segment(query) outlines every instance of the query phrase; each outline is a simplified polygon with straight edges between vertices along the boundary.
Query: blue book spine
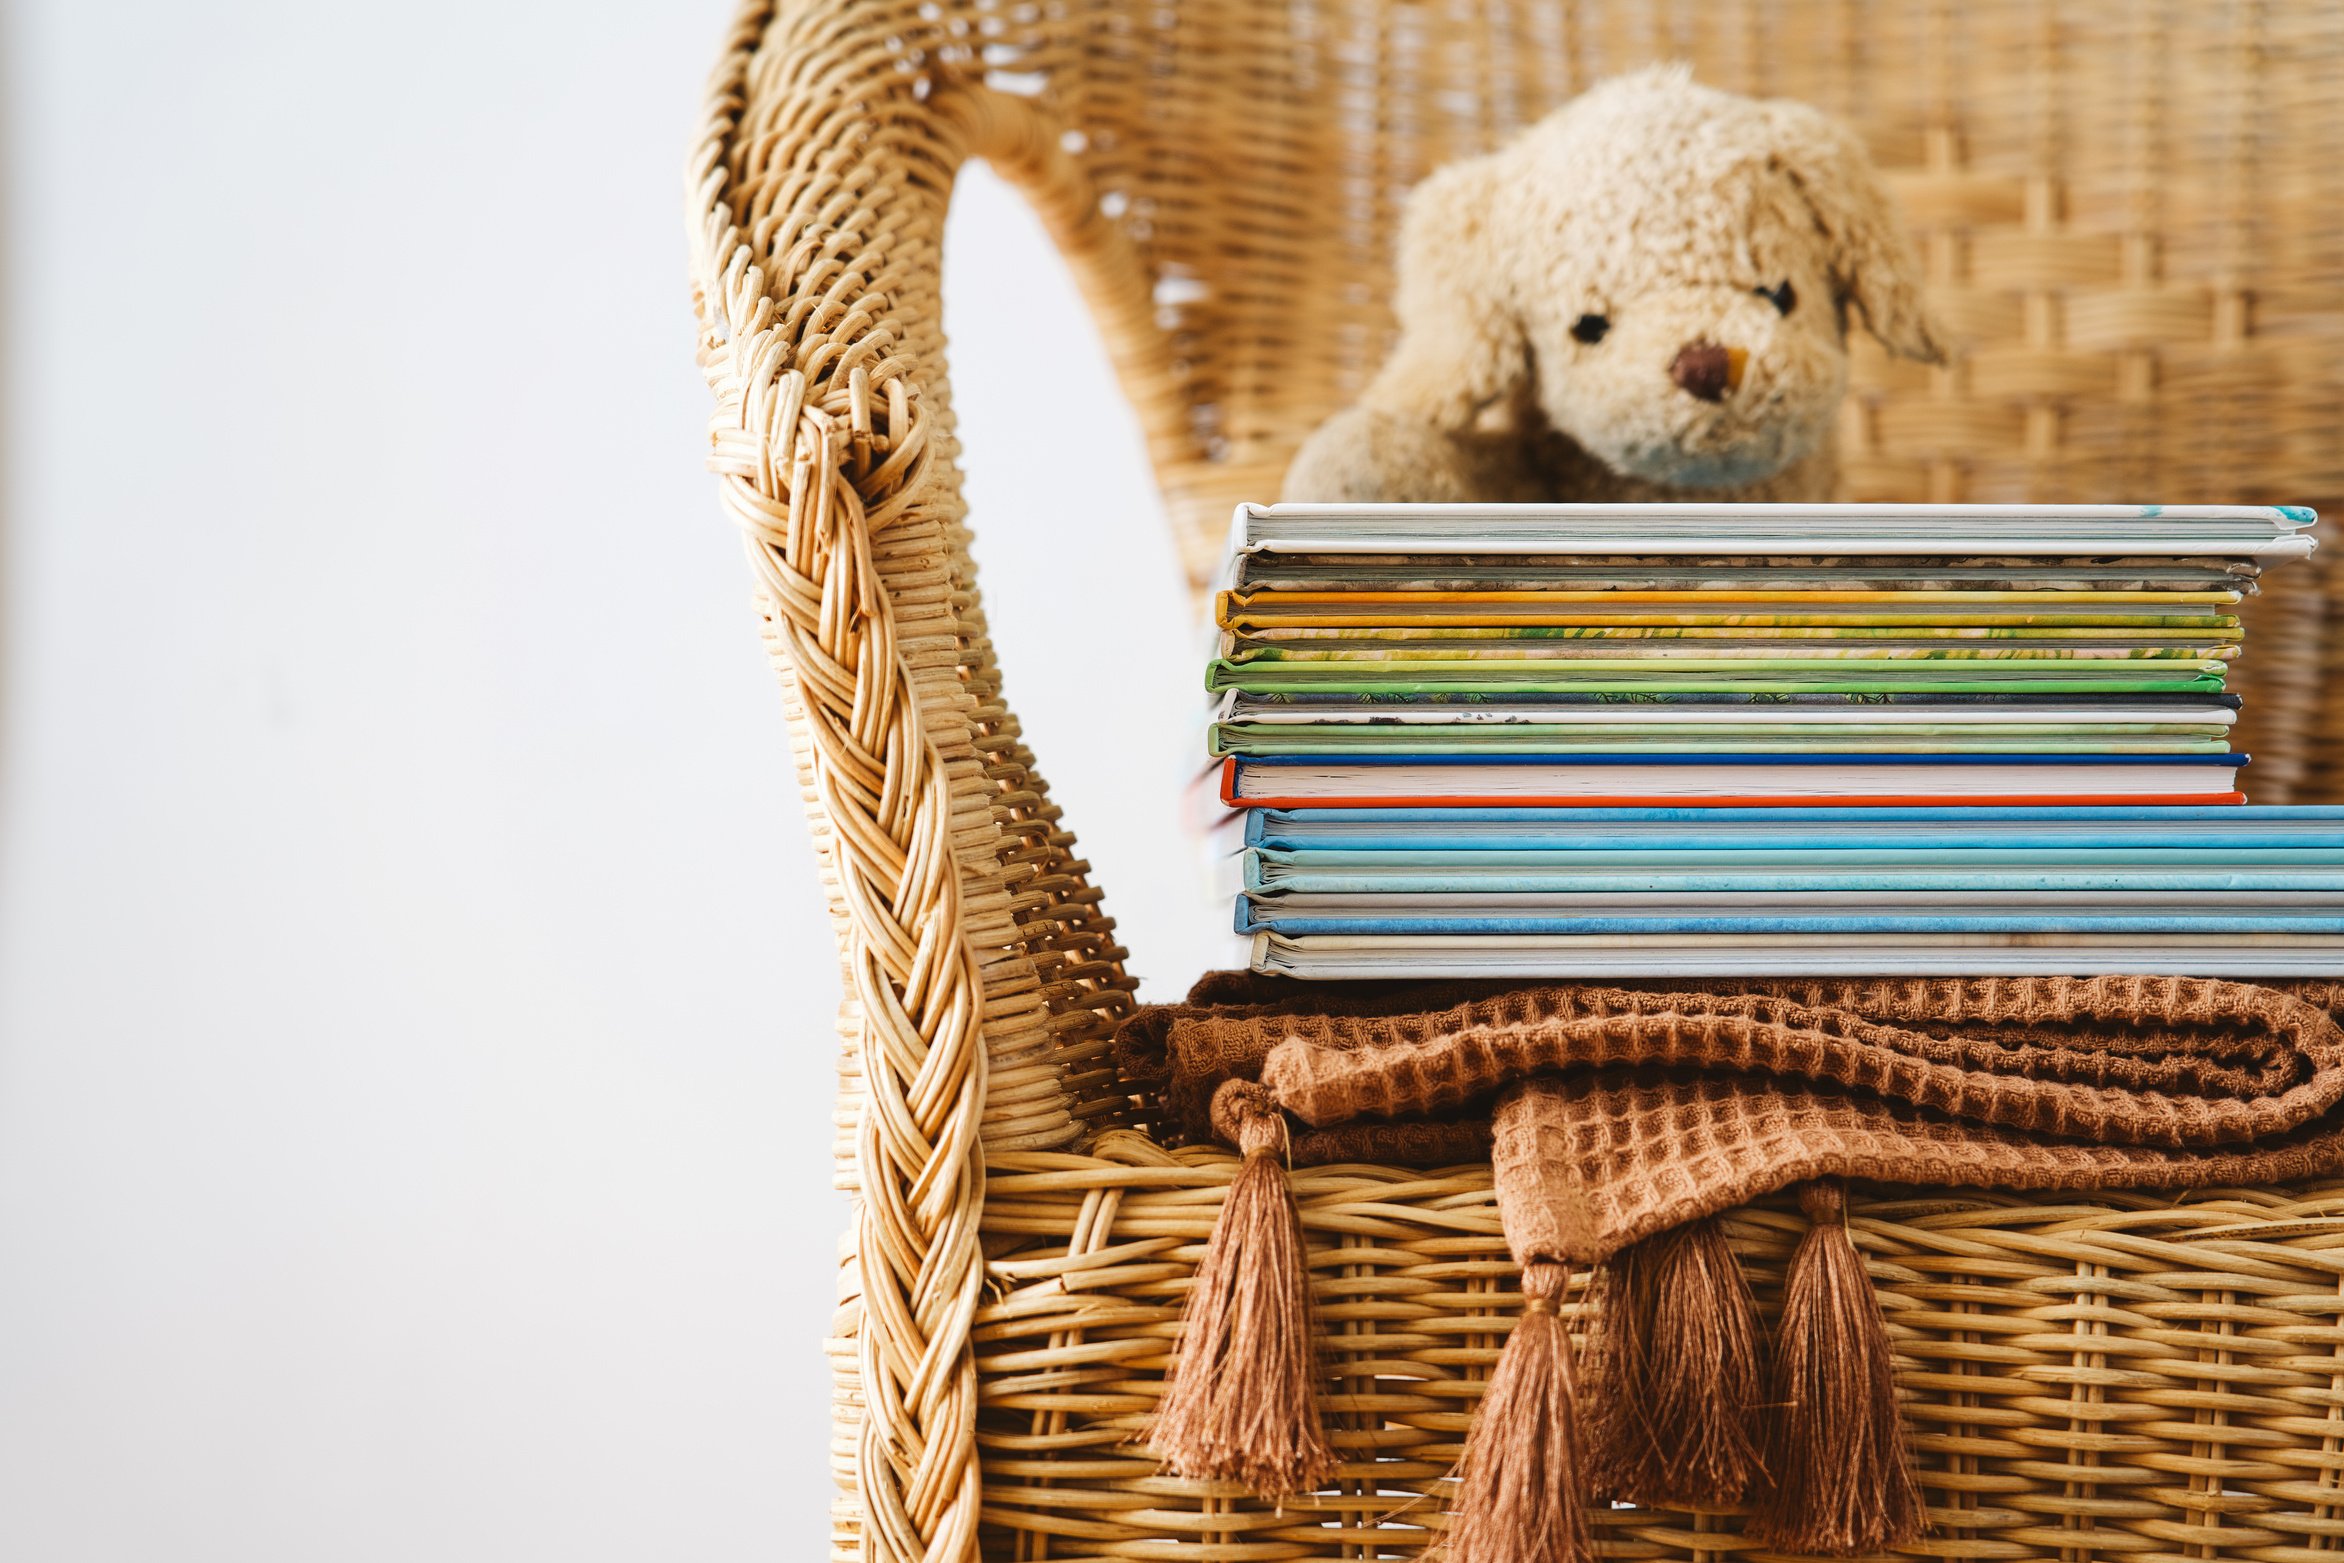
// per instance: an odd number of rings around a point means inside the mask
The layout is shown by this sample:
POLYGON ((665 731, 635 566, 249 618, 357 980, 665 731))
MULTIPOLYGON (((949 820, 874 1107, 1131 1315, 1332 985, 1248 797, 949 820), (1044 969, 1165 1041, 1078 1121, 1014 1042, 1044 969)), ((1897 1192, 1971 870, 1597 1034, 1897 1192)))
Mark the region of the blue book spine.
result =
POLYGON ((1255 916, 1252 902, 1238 902, 1237 931, 1244 934, 1266 931, 1289 937, 1321 935, 1422 936, 1709 934, 1990 934, 1994 933, 2107 934, 2283 934, 2344 935, 2344 916, 1980 915, 1771 916, 1767 917, 1698 916, 1494 917, 1487 916, 1334 918, 1319 916, 1255 916))
POLYGON ((1796 847, 1817 850, 1894 843, 1952 850, 1982 848, 2134 848, 2184 839, 2286 849, 2331 847, 2344 840, 2344 806, 1996 806, 1909 808, 1526 808, 1256 809, 1247 812, 1246 844, 1287 850, 1470 851, 1622 849, 1637 845, 1709 851, 1796 847))
POLYGON ((2089 892, 2159 894, 2208 894, 2254 892, 2344 893, 2344 872, 2248 874, 2232 873, 1918 871, 1835 875, 1804 873, 1590 873, 1401 875, 1369 871, 1345 872, 1282 871, 1272 877, 1260 859, 1245 864, 1245 887, 1248 894, 1688 894, 1755 895, 1822 892, 2089 892))

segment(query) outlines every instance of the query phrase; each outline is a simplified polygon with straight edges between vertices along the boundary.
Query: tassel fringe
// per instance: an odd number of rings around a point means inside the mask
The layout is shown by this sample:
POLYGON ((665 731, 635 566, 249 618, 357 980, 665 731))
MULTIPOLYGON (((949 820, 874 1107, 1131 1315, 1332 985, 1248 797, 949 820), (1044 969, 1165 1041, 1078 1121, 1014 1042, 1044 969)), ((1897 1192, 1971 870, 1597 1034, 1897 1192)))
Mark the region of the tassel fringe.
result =
POLYGON ((1917 1537, 1926 1521, 1899 1414, 1890 1348, 1877 1295, 1846 1230, 1844 1186, 1832 1180, 1807 1186, 1800 1200, 1812 1224, 1791 1262, 1776 1349, 1773 1424, 1766 1455, 1774 1490, 1751 1526, 1752 1535, 1781 1550, 1833 1557, 1881 1551, 1917 1537))
MULTIPOLYGON (((1877 1296, 1846 1229, 1844 1186, 1829 1179, 1801 1191, 1810 1226, 1789 1267, 1762 1440, 1760 1436, 1763 1337, 1749 1285, 1714 1218, 1663 1233, 1614 1256, 1601 1273, 1592 1416, 1583 1420, 1571 1336, 1560 1314, 1570 1271, 1560 1260, 1534 1259, 1522 1270, 1523 1313, 1502 1353, 1468 1437, 1444 1551, 1444 1563, 1592 1563, 1591 1492, 1647 1507, 1718 1507, 1755 1500, 1749 1535, 1769 1548, 1825 1557, 1887 1550, 1918 1537, 1926 1521, 1900 1418, 1889 1339, 1877 1296)), ((1259 1083, 1232 1080, 1215 1093, 1214 1122, 1244 1155, 1197 1271, 1150 1446, 1171 1476, 1238 1483, 1272 1499, 1324 1485, 1338 1465, 1324 1437, 1305 1241, 1284 1165, 1288 1144, 1284 1114, 1259 1083)))
POLYGON ((1739 1503, 1762 1484, 1763 1337, 1752 1290, 1716 1219, 1707 1217, 1633 1245, 1604 1267, 1592 1371, 1591 1466, 1595 1490, 1621 1501, 1649 1507, 1717 1507, 1739 1503))
POLYGON ((1469 1437, 1444 1556, 1448 1563, 1586 1563, 1592 1556, 1588 1500, 1584 1484, 1575 1367, 1569 1333, 1558 1311, 1570 1278, 1565 1264, 1535 1259, 1523 1271, 1524 1311, 1495 1368, 1469 1437))
POLYGON ((1272 1499, 1324 1484, 1337 1465, 1323 1434, 1305 1240, 1284 1165, 1288 1144, 1284 1116, 1261 1086, 1243 1080, 1223 1083, 1213 1102, 1215 1123, 1229 1125, 1243 1156, 1195 1276, 1169 1381, 1150 1433, 1150 1446, 1168 1474, 1187 1479, 1239 1482, 1272 1499))

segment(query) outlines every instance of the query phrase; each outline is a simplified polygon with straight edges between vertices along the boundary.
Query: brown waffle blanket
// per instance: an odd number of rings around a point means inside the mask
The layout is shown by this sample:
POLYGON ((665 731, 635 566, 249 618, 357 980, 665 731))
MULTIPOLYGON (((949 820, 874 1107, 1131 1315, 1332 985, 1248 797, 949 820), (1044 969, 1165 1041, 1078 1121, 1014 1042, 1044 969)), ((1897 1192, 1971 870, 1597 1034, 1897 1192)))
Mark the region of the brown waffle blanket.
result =
POLYGON ((1294 1162, 1368 1161, 1431 1165, 1492 1157, 1508 1239, 1517 1257, 1598 1262, 1637 1240, 1806 1179, 1829 1175, 1902 1183, 2019 1189, 2170 1188, 2298 1180, 2344 1167, 2344 983, 2258 985, 2182 978, 1824 980, 1665 986, 1310 985, 1221 975, 1202 983, 1185 1004, 1142 1011, 1118 1036, 1125 1077, 1155 1086, 1176 1134, 1236 1143, 1237 1116, 1268 1101, 1290 1116, 1294 1162), (1227 1081, 1258 1081, 1259 1091, 1222 1092, 1227 1081))

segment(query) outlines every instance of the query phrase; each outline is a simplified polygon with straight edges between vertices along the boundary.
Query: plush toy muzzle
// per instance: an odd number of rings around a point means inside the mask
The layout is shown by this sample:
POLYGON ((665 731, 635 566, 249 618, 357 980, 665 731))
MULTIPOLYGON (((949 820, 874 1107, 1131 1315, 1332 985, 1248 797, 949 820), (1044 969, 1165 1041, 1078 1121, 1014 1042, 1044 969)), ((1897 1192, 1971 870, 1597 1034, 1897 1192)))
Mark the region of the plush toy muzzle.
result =
POLYGON ((1800 311, 1795 280, 1763 289, 1737 282, 1658 288, 1607 304, 1607 329, 1592 342, 1576 320, 1560 341, 1539 341, 1529 422, 1571 441, 1604 469, 1621 477, 1674 488, 1714 490, 1765 482, 1828 447, 1847 379, 1845 344, 1828 304, 1800 311), (1770 301, 1777 292, 1792 299, 1788 314, 1770 301))

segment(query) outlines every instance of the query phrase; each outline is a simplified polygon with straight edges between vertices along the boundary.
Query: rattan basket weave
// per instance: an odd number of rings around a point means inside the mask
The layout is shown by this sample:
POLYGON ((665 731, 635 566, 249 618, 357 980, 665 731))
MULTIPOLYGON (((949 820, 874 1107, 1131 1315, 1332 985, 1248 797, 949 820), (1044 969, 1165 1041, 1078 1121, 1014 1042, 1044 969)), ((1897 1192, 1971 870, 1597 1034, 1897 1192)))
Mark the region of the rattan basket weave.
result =
MULTIPOLYGON (((1104 1037, 1131 1002, 1121 949, 1002 697, 963 528, 939 313, 937 244, 956 169, 983 157, 1023 186, 1076 266, 1147 433, 1194 580, 1209 566, 1231 500, 1273 494, 1287 454, 1379 361, 1396 202, 1428 167, 1504 136, 1601 73, 1680 56, 1716 85, 1803 97, 1859 123, 1904 200, 1959 347, 1950 369, 1916 372, 1861 353, 1843 440, 1852 497, 2335 501, 2344 473, 2344 6, 2231 3, 1510 4, 1503 0, 749 0, 718 66, 689 185, 702 361, 717 399, 707 459, 746 538, 831 896, 846 986, 840 1172, 857 1196, 837 1333, 836 1549, 877 1558, 1333 1559, 1412 1554, 1440 1523, 1446 1472, 1514 1311, 1486 1170, 1311 1169, 1298 1175, 1347 1462, 1339 1488, 1275 1511, 1239 1493, 1161 1479, 1130 1440, 1156 1400, 1184 1286, 1235 1164, 1222 1153, 1159 1150, 1108 1064, 1104 1037)), ((2344 1549, 2344 1187, 2070 1202, 1872 1196, 1853 1221, 1888 1308, 1935 1528, 1919 1553, 1976 1558, 2308 1558, 2344 1549)), ((2245 676, 2257 801, 2334 797, 2343 785, 2324 570, 2294 569, 2253 609, 2245 676)), ((1603 1520, 1613 1555, 1677 1560, 1752 1554, 1733 1516, 1616 1511, 1603 1520)), ((1729 1223, 1765 1289, 1777 1282, 1796 1219, 1762 1206, 1729 1223)))

